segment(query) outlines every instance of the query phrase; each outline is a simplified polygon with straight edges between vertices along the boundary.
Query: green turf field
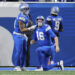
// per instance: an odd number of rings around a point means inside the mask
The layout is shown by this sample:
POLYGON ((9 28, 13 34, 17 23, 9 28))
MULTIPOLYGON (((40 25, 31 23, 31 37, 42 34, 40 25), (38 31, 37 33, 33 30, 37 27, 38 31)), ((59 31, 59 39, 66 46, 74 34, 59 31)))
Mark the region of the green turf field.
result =
POLYGON ((75 71, 23 71, 19 72, 13 71, 0 71, 0 75, 75 75, 75 71))

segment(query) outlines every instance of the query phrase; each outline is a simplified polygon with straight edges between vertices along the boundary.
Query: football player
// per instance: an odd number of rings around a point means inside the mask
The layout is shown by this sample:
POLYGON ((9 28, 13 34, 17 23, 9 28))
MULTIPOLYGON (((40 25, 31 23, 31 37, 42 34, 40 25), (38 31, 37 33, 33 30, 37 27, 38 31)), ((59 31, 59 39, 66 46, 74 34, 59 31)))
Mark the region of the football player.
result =
POLYGON ((13 63, 15 67, 14 70, 19 71, 24 70, 24 66, 23 68, 24 65, 24 62, 26 57, 27 47, 27 35, 26 37, 25 32, 35 29, 35 26, 30 26, 32 27, 27 28, 29 20, 29 15, 28 17, 29 11, 29 5, 24 3, 19 6, 20 13, 16 19, 15 21, 14 28, 13 36, 14 42, 14 47, 12 59, 13 63))
POLYGON ((51 9, 51 13, 50 11, 51 15, 52 16, 48 16, 47 19, 47 25, 48 23, 51 27, 53 31, 56 35, 58 38, 59 36, 59 32, 62 32, 63 31, 62 20, 63 20, 61 16, 57 15, 59 14, 59 8, 55 6, 51 9))
POLYGON ((37 26, 35 30, 34 29, 32 39, 30 43, 33 44, 37 41, 37 42, 39 45, 40 46, 36 49, 38 57, 40 67, 41 65, 42 67, 42 68, 35 70, 37 71, 41 71, 39 70, 43 71, 41 70, 47 71, 51 69, 56 66, 60 65, 62 70, 64 69, 63 64, 63 63, 61 60, 60 62, 48 65, 49 56, 52 56, 50 57, 54 58, 55 52, 59 52, 59 49, 58 38, 51 29, 51 27, 50 26, 45 24, 45 20, 43 16, 38 16, 36 20, 37 26), (51 38, 54 38, 55 43, 55 47, 54 44, 52 42, 51 38))
MULTIPOLYGON (((56 35, 58 38, 59 36, 59 32, 62 32, 63 31, 62 20, 63 20, 61 16, 57 15, 59 14, 59 8, 56 6, 55 6, 51 8, 51 13, 50 11, 51 16, 48 16, 47 19, 47 24, 49 24, 51 26, 52 30, 56 35)), ((54 39, 54 38, 52 38, 52 40, 55 44, 54 39)), ((50 62, 53 63, 55 61, 50 62)), ((52 59, 51 58, 51 60, 52 60, 52 59)))

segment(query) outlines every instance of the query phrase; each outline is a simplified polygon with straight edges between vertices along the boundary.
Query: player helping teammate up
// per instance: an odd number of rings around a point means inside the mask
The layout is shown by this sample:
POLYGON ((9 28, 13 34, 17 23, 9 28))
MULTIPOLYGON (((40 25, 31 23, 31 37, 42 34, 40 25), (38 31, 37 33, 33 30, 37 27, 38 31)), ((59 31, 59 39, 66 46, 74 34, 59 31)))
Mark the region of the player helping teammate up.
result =
POLYGON ((25 4, 21 4, 19 8, 20 12, 20 13, 16 19, 15 22, 14 30, 13 35, 14 43, 14 47, 12 59, 13 63, 15 67, 15 69, 13 70, 19 71, 24 70, 24 64, 26 59, 27 45, 27 35, 26 37, 25 32, 32 30, 34 30, 36 26, 32 26, 28 28, 27 26, 29 21, 29 15, 28 17, 29 11, 29 5, 24 3, 25 4))

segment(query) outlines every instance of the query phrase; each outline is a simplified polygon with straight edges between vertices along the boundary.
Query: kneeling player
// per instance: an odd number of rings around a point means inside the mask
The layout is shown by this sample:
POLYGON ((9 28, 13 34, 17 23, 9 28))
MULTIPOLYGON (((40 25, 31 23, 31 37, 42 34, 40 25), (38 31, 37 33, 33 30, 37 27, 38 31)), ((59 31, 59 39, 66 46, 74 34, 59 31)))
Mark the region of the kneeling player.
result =
MULTIPOLYGON (((49 56, 51 56, 53 58, 55 56, 55 52, 59 52, 58 38, 56 36, 51 29, 52 28, 48 25, 44 24, 44 17, 42 16, 38 16, 36 20, 37 24, 37 26, 33 33, 33 38, 32 36, 31 44, 34 44, 37 40, 37 44, 38 43, 40 47, 39 47, 36 49, 37 53, 40 66, 44 67, 41 69, 42 70, 46 71, 51 69, 56 66, 59 66, 60 65, 62 70, 64 70, 63 63, 61 60, 60 62, 48 65, 49 56), (54 38, 55 42, 55 47, 54 44, 52 42, 51 38, 54 38)), ((39 68, 38 71, 40 71, 40 70, 39 68)))

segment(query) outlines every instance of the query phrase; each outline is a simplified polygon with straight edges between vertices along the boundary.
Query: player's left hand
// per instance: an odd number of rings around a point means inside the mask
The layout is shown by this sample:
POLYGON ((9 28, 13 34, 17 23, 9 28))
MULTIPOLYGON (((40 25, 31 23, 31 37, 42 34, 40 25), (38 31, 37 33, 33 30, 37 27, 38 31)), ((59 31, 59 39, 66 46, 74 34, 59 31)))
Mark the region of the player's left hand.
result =
POLYGON ((56 47, 56 52, 59 52, 60 50, 60 48, 58 47, 56 47))
POLYGON ((30 43, 31 45, 35 43, 35 40, 31 40, 30 43))

